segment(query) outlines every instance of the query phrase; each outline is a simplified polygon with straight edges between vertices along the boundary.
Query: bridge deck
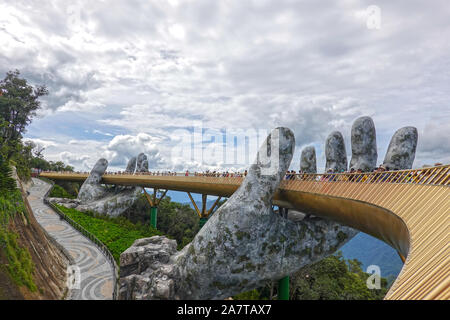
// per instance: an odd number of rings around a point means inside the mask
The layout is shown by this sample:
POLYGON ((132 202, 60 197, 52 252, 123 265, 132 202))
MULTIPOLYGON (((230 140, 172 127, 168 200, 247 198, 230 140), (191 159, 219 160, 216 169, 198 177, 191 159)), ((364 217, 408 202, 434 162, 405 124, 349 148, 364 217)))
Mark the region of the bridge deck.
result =
MULTIPOLYGON (((381 239, 390 245, 407 258, 401 272, 384 299, 450 299, 450 251, 449 247, 450 179, 450 165, 419 170, 400 171, 378 174, 370 174, 296 175, 293 180, 283 180, 274 198, 274 203, 315 215, 335 220, 381 239)), ((114 174, 104 174, 102 182, 106 184, 131 185, 163 189, 194 192, 222 196, 231 196, 241 183, 243 178, 231 178, 196 176, 169 176, 114 174)), ((42 173, 41 176, 56 180, 84 181, 88 175, 73 173, 42 173)))

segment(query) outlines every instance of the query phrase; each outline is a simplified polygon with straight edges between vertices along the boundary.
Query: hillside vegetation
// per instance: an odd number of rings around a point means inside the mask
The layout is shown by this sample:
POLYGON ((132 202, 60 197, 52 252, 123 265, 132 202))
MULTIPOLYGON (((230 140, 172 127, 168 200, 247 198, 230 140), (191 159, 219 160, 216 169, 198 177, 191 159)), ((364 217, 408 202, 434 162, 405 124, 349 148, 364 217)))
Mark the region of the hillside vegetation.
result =
MULTIPOLYGON (((199 230, 199 217, 191 207, 187 204, 172 202, 170 197, 166 196, 160 203, 158 210, 157 223, 157 229, 163 234, 173 239, 177 240, 178 249, 182 248, 192 240, 199 230)), ((141 196, 131 208, 124 213, 124 216, 132 222, 146 225, 150 225, 150 207, 143 193, 141 196)))
POLYGON ((98 215, 92 212, 82 212, 59 205, 56 205, 61 211, 88 231, 94 235, 103 243, 108 247, 118 264, 119 262, 120 254, 132 245, 135 240, 142 238, 151 237, 157 235, 161 235, 161 233, 152 227, 139 224, 134 224, 125 218, 123 217, 114 217, 116 218, 98 215))
POLYGON ((22 140, 22 135, 40 107, 39 97, 48 94, 45 86, 32 86, 28 84, 26 79, 20 78, 20 71, 9 71, 3 80, 0 80, 0 299, 59 299, 64 296, 66 289, 66 270, 67 260, 37 222, 29 206, 26 194, 16 188, 16 182, 25 185, 31 183, 30 177, 33 160, 42 156, 41 150, 36 150, 34 144, 22 140))
MULTIPOLYGON (((31 292, 35 292, 37 288, 33 278, 34 266, 29 251, 25 248, 20 246, 17 240, 19 236, 10 226, 10 222, 16 215, 20 215, 27 219, 28 217, 24 203, 20 192, 16 187, 16 181, 11 177, 12 173, 11 169, 1 155, 0 157, 0 261, 4 261, 0 266, 0 272, 7 273, 17 286, 26 286, 31 292)), ((2 297, 2 290, 0 286, 0 297, 2 297)), ((8 281, 3 274, 4 282, 8 281)))

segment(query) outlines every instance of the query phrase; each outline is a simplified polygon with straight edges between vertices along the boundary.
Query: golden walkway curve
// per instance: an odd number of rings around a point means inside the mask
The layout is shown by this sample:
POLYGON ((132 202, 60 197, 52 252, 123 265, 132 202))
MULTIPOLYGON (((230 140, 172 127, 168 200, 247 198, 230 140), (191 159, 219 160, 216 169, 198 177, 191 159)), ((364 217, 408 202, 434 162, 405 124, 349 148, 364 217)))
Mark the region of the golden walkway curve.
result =
MULTIPOLYGON (((450 250, 449 246, 450 188, 450 165, 432 168, 363 174, 305 174, 293 176, 288 180, 283 180, 274 198, 275 204, 334 220, 376 237, 390 245, 406 258, 403 268, 384 299, 450 299, 450 250)), ((232 177, 223 177, 171 175, 129 174, 104 174, 102 182, 106 184, 129 185, 230 197, 242 182, 242 178, 232 177)), ((50 179, 82 182, 88 177, 88 173, 63 173, 45 172, 40 175, 50 179)))

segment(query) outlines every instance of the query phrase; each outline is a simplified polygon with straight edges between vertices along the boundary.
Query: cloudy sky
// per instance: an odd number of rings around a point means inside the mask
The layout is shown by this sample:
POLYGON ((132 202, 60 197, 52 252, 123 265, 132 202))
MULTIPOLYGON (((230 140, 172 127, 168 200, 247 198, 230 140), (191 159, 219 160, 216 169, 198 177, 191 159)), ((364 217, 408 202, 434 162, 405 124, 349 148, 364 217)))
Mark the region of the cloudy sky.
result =
POLYGON ((419 143, 414 167, 441 162, 450 163, 450 7, 447 1, 374 1, 226 0, 220 1, 144 0, 52 0, 42 1, 0 0, 0 68, 1 78, 8 70, 17 69, 33 84, 45 84, 50 92, 25 136, 46 147, 44 154, 49 160, 62 160, 81 170, 88 170, 100 156, 109 160, 111 169, 123 169, 131 156, 144 152, 149 156, 151 168, 199 169, 220 166, 243 168, 242 161, 232 161, 239 157, 234 152, 231 160, 220 158, 223 132, 238 137, 225 140, 227 147, 242 146, 242 132, 264 132, 278 126, 288 126, 296 135, 296 153, 291 168, 298 171, 300 150, 307 145, 316 146, 319 168, 324 167, 323 145, 328 134, 335 130, 342 131, 350 154, 350 133, 352 121, 366 114, 374 119, 377 131, 378 163, 382 162, 391 137, 402 126, 416 126, 419 132, 419 143), (192 133, 199 130, 202 146, 194 145, 195 156, 190 154, 192 133), (215 155, 206 159, 195 155, 204 147, 215 155))

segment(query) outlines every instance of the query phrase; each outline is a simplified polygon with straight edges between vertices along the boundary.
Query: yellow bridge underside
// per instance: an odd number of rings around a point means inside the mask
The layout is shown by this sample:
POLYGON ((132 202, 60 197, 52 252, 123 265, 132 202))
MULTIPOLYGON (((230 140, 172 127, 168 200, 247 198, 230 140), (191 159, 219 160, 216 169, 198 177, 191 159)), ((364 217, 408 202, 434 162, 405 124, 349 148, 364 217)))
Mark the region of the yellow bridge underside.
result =
MULTIPOLYGON (((446 176, 443 184, 421 184, 409 183, 329 181, 306 181, 309 179, 283 180, 274 198, 274 204, 279 205, 333 220, 347 225, 384 241, 407 258, 399 275, 384 299, 450 299, 449 219, 450 205, 449 189, 446 176)), ((231 178, 192 176, 167 176, 112 174, 105 174, 101 183, 108 184, 134 186, 190 192, 228 197, 234 193, 242 182, 242 178, 231 178)), ((83 182, 89 174, 65 173, 41 173, 41 176, 50 179, 83 182)))

